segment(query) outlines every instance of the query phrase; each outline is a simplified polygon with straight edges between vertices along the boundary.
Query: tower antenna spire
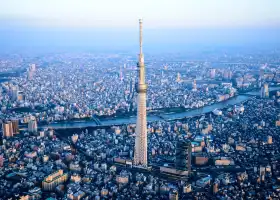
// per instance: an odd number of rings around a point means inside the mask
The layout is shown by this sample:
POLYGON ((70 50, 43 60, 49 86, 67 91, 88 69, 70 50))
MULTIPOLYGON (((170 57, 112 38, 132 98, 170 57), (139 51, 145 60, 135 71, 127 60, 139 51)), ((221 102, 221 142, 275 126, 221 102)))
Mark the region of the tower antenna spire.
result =
POLYGON ((141 19, 139 19, 139 39, 140 51, 140 55, 142 55, 142 26, 143 20, 141 19))

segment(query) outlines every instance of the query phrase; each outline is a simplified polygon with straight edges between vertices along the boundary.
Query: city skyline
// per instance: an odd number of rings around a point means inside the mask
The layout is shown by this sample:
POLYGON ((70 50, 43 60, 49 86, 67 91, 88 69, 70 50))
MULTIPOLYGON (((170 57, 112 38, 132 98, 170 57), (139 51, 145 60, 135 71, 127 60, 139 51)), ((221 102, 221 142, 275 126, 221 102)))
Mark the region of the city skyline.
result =
POLYGON ((255 199, 280 200, 280 41, 279 12, 280 2, 259 0, 196 0, 160 0, 134 2, 126 0, 111 1, 63 0, 56 1, 12 0, 0 4, 0 126, 0 199, 71 199, 164 200, 255 199))

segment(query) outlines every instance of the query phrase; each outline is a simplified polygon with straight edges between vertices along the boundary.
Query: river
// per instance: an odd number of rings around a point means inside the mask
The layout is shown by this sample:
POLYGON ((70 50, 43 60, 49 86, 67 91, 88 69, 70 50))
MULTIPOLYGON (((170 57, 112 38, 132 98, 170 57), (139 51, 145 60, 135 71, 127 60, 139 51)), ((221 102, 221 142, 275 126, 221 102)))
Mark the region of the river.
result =
MULTIPOLYGON (((190 110, 190 111, 174 113, 165 113, 157 115, 148 115, 147 118, 148 122, 158 121, 163 120, 165 121, 172 120, 187 118, 201 115, 207 113, 211 112, 215 109, 221 109, 234 105, 239 104, 246 101, 252 97, 245 95, 239 95, 237 96, 222 102, 220 102, 200 108, 190 110)), ((63 129, 74 128, 97 127, 97 123, 93 121, 79 121, 63 122, 51 123, 47 125, 40 126, 40 127, 45 128, 63 129)), ((132 116, 132 117, 123 118, 117 117, 119 118, 105 119, 100 119, 101 125, 98 126, 108 126, 127 124, 131 124, 136 123, 136 116, 132 116)))

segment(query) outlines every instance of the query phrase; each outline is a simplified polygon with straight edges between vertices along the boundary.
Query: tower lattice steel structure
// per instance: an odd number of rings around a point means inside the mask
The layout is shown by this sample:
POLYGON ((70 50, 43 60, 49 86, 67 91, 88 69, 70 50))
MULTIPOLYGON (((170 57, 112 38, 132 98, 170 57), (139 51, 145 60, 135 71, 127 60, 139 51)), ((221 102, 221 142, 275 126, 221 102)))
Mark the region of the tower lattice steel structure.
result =
POLYGON ((139 31, 140 39, 139 37, 140 50, 138 64, 138 82, 136 85, 136 90, 138 94, 137 99, 137 114, 136 135, 135 144, 134 161, 134 165, 144 166, 145 168, 148 164, 147 157, 147 127, 146 106, 146 100, 147 84, 145 84, 145 71, 144 60, 144 56, 142 52, 142 21, 140 18, 139 23, 139 31))

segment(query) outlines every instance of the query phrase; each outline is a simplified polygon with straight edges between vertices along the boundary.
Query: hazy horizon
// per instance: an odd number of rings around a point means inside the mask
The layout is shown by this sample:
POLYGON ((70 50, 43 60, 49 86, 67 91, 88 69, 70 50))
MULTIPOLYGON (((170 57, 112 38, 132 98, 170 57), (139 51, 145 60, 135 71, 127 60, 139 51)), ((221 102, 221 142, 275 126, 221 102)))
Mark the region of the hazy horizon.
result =
MULTIPOLYGON (((18 50, 28 48, 60 48, 65 49, 70 47, 77 48, 106 49, 106 48, 114 50, 138 50, 138 28, 136 25, 135 29, 127 28, 129 29, 103 29, 78 29, 63 28, 59 29, 37 28, 25 28, 11 27, 4 29, 0 29, 0 44, 2 50, 18 50)), ((276 48, 280 47, 280 28, 270 29, 201 29, 162 29, 144 29, 144 49, 148 51, 154 49, 169 51, 174 51, 174 49, 183 49, 187 50, 206 47, 260 47, 264 47, 271 46, 272 48, 276 48)))

